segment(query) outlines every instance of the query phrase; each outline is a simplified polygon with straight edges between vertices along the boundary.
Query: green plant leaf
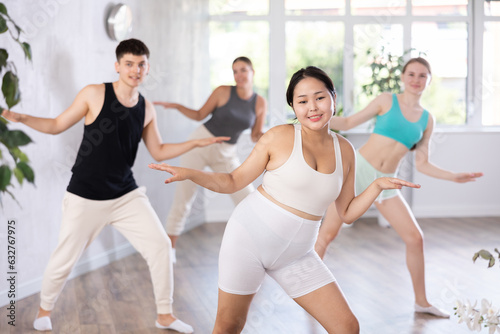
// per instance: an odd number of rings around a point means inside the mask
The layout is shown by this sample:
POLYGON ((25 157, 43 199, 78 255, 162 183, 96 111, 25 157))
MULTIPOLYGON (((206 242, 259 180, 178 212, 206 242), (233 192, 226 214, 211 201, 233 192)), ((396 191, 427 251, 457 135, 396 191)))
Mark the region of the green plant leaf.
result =
POLYGON ((495 259, 493 255, 490 252, 483 249, 481 249, 481 250, 475 253, 473 257, 473 262, 475 262, 477 258, 481 257, 482 258, 486 260, 488 260, 488 268, 492 267, 495 263, 495 259))
MULTIPOLYGON (((0 117, 0 138, 3 133, 8 131, 7 125, 6 125, 8 121, 2 117, 0 117)), ((0 109, 1 110, 2 110, 1 106, 0 109)))
POLYGON ((7 65, 8 54, 7 50, 3 49, 0 49, 0 70, 7 65))
POLYGON ((3 135, 0 139, 1 142, 10 149, 15 147, 22 146, 26 145, 32 142, 31 138, 22 131, 20 130, 12 130, 7 133, 3 135))
MULTIPOLYGON (((10 131, 8 127, 9 121, 3 117, 0 117, 0 144, 0 159, 4 159, 5 151, 1 151, 4 144, 13 158, 16 165, 12 171, 8 164, 0 165, 0 194, 8 194, 20 205, 13 195, 9 190, 12 186, 11 181, 13 172, 20 185, 25 179, 30 182, 34 183, 34 173, 32 169, 28 164, 28 157, 20 150, 18 146, 25 145, 33 141, 25 133, 19 130, 10 131)), ((7 107, 0 106, 0 114, 3 109, 9 109, 19 103, 21 98, 21 94, 19 88, 19 79, 16 74, 15 66, 13 61, 8 61, 9 54, 6 49, 0 47, 0 73, 3 73, 1 90, 6 103, 7 107)), ((0 1, 0 34, 9 31, 11 38, 19 44, 24 53, 26 59, 32 62, 32 55, 31 46, 25 42, 21 42, 20 37, 22 30, 9 16, 5 4, 0 1)), ((0 205, 2 204, 0 196, 0 205)))
POLYGON ((3 94, 9 109, 16 105, 20 100, 21 95, 19 89, 19 78, 11 71, 7 71, 4 76, 2 83, 2 92, 3 94))
POLYGON ((16 178, 19 184, 22 185, 24 179, 24 175, 22 171, 18 168, 16 166, 13 171, 14 175, 16 178))
POLYGON ((474 263, 475 263, 475 262, 479 256, 479 252, 478 252, 474 253, 474 254, 472 259, 474 263))
POLYGON ((24 162, 21 162, 17 163, 16 167, 21 170, 23 174, 25 179, 27 179, 28 182, 33 183, 34 183, 34 173, 32 169, 29 165, 24 162))
POLYGON ((488 268, 489 268, 494 266, 495 262, 495 258, 493 256, 489 259, 488 268))
POLYGON ((479 257, 489 260, 492 256, 491 253, 483 249, 481 249, 481 250, 475 253, 473 257, 473 261, 475 262, 475 260, 479 257))
POLYGON ((479 251, 479 255, 484 259, 488 259, 492 257, 492 254, 490 252, 483 249, 479 251))
POLYGON ((4 33, 8 30, 7 23, 7 22, 4 17, 0 15, 0 34, 4 33))
POLYGON ((32 61, 32 55, 31 48, 29 44, 25 42, 21 43, 20 44, 25 54, 25 56, 28 60, 32 61))
POLYGON ((3 3, 0 3, 0 13, 4 14, 4 15, 8 16, 8 13, 6 7, 3 3))
POLYGON ((0 167, 0 191, 6 191, 7 186, 10 185, 10 181, 12 172, 11 171, 8 165, 3 165, 1 166, 0 167))
POLYGON ((9 150, 10 153, 13 157, 16 162, 19 160, 20 161, 27 163, 29 162, 29 160, 26 154, 21 151, 18 147, 15 147, 9 150))

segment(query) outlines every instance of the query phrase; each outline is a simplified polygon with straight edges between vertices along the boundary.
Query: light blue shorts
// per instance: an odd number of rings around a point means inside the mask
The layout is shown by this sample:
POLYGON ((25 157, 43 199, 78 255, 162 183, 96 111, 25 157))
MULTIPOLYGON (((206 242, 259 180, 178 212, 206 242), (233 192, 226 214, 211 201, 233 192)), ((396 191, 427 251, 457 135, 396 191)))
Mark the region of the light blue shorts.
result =
MULTIPOLYGON (((383 173, 377 170, 356 150, 356 186, 355 184, 356 191, 356 195, 360 194, 376 179, 382 177, 395 177, 397 173, 383 173)), ((388 190, 383 190, 379 196, 377 197, 376 201, 380 202, 384 200, 389 199, 393 197, 398 196, 400 191, 397 189, 392 189, 388 190)))

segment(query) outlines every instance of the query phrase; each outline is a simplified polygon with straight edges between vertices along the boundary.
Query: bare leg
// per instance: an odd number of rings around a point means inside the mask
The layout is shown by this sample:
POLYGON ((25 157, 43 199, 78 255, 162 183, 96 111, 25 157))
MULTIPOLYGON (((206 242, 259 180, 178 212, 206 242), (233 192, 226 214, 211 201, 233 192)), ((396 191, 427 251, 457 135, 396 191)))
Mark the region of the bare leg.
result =
POLYGON ((323 259, 330 243, 336 238, 339 233, 343 223, 338 214, 335 203, 334 201, 328 208, 323 219, 315 246, 315 250, 322 260, 323 259))
POLYGON ((37 318, 46 317, 44 316, 50 317, 51 313, 51 311, 48 311, 44 309, 41 307, 39 307, 39 309, 38 314, 36 318, 37 318))
POLYGON ((172 248, 175 248, 176 242, 179 236, 173 235, 168 235, 169 239, 170 238, 172 246, 172 248))
POLYGON ((213 331, 213 334, 227 334, 240 333, 244 327, 251 302, 255 294, 249 295, 238 295, 225 292, 219 289, 218 302, 218 306, 215 324, 213 331))
POLYGON ((359 325, 358 321, 351 310, 340 288, 336 282, 332 282, 312 292, 300 297, 293 299, 310 314, 327 330, 329 334, 352 334, 359 333, 359 325))
POLYGON ((34 322, 33 321, 33 326, 35 330, 44 332, 48 331, 52 331, 52 325, 50 317, 51 313, 51 311, 43 309, 44 308, 40 307, 38 313, 34 322))
POLYGON ((159 314, 157 315, 157 319, 158 323, 164 326, 167 326, 174 322, 177 318, 172 315, 174 314, 170 313, 168 314, 159 314))
POLYGON ((425 281, 424 246, 423 234, 414 216, 406 202, 400 194, 399 196, 385 200, 380 203, 376 203, 377 208, 400 236, 406 244, 406 262, 412 281, 415 297, 415 302, 419 305, 425 307, 430 306, 426 296, 425 281))

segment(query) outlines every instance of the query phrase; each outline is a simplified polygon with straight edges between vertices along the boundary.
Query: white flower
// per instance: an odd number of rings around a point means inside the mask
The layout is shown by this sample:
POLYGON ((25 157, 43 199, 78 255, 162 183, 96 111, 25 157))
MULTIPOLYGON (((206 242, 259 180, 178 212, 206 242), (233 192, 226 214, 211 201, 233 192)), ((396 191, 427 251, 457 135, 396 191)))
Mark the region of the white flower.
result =
POLYGON ((469 300, 467 300, 466 305, 466 309, 468 310, 469 314, 469 315, 473 316, 474 314, 475 309, 477 304, 477 302, 476 300, 472 306, 469 300))
POLYGON ((489 318, 487 319, 491 319, 493 323, 498 323, 500 316, 500 310, 498 310, 492 306, 489 306, 491 307, 487 310, 486 315, 489 318))
POLYGON ((458 318, 458 323, 465 322, 470 330, 480 332, 483 326, 488 328, 489 334, 495 334, 496 332, 500 334, 500 309, 495 308, 490 301, 483 299, 481 302, 481 308, 480 310, 476 308, 477 302, 473 304, 468 300, 464 303, 461 301, 457 300, 455 310, 458 318))
POLYGON ((466 305, 459 300, 457 300, 455 310, 456 308, 456 314, 459 318, 458 323, 462 323, 465 319, 467 310, 466 309, 466 305))
POLYGON ((492 306, 492 303, 485 299, 482 299, 481 304, 481 309, 480 313, 483 314, 487 314, 489 310, 492 306))
POLYGON ((473 317, 470 318, 468 323, 467 324, 470 330, 473 331, 481 331, 482 328, 481 325, 483 319, 481 315, 478 311, 472 310, 474 314, 473 313, 473 317))

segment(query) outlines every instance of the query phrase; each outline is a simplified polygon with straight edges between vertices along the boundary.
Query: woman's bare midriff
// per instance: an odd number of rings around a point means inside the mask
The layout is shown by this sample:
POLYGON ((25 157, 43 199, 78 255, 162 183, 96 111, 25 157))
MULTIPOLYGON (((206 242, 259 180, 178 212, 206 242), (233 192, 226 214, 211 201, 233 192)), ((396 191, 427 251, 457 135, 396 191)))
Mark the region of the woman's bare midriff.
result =
POLYGON ((401 161, 408 152, 408 148, 395 140, 378 134, 371 134, 367 142, 363 146, 359 148, 359 153, 377 170, 383 173, 395 173, 401 161))
POLYGON ((265 197, 275 204, 299 217, 303 218, 304 219, 317 221, 322 219, 322 216, 318 216, 309 214, 299 210, 293 208, 283 204, 277 201, 273 198, 263 189, 262 185, 260 185, 257 190, 265 197))

